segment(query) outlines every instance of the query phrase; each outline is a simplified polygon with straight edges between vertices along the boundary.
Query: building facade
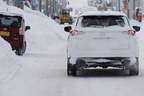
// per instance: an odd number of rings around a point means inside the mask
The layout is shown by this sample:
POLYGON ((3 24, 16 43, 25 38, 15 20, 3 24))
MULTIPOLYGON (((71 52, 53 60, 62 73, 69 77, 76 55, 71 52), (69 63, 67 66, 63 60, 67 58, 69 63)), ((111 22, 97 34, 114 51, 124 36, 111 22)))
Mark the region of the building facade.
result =
POLYGON ((142 0, 142 20, 144 20, 144 0, 142 0))

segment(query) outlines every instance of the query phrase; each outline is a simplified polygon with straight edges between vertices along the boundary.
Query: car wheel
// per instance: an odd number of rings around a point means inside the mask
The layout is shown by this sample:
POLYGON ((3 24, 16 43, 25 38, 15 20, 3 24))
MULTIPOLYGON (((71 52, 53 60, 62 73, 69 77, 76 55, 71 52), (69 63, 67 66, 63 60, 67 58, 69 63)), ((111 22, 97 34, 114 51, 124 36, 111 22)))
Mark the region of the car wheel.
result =
POLYGON ((71 70, 69 69, 71 69, 69 64, 67 64, 67 75, 70 76, 71 74, 71 70))
POLYGON ((68 76, 73 75, 71 76, 76 76, 76 73, 77 69, 75 65, 72 65, 68 63, 67 66, 67 74, 68 76))
POLYGON ((23 53, 25 53, 27 44, 26 45, 26 41, 25 40, 23 47, 22 51, 23 49, 23 53))
POLYGON ((17 49, 15 53, 16 53, 16 55, 22 56, 23 54, 23 49, 17 49))
POLYGON ((139 73, 139 61, 137 57, 136 62, 136 63, 130 66, 129 69, 129 74, 132 75, 138 75, 139 73))

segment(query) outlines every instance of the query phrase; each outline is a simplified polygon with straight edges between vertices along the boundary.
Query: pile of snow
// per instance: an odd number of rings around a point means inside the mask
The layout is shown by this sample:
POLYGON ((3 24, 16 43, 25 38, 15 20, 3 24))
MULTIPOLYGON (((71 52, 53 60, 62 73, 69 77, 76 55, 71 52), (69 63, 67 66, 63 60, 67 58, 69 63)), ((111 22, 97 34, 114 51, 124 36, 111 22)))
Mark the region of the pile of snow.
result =
MULTIPOLYGON (((24 10, 22 10, 19 8, 12 6, 8 6, 4 1, 0 0, 0 12, 4 12, 7 10, 9 11, 7 12, 18 13, 23 15, 25 19, 26 25, 30 26, 31 28, 30 30, 26 31, 26 37, 27 47, 26 52, 24 55, 33 53, 44 52, 48 51, 48 50, 54 46, 55 46, 61 42, 62 40, 66 39, 65 35, 63 34, 66 34, 63 29, 61 25, 60 27, 55 21, 48 17, 43 14, 43 13, 29 9, 25 5, 24 10)), ((9 78, 10 78, 21 68, 23 68, 19 66, 21 66, 25 65, 25 63, 23 61, 19 60, 17 56, 11 49, 11 47, 9 43, 5 41, 0 37, 0 46, 1 44, 0 51, 0 77, 0 82, 2 82, 9 78)))
POLYGON ((10 44, 6 42, 3 38, 0 37, 0 47, 1 45, 0 50, 0 82, 2 82, 8 80, 12 76, 19 71, 20 66, 22 66, 24 64, 21 60, 17 59, 17 57, 14 52, 12 52, 10 44))
MULTIPOLYGON (((65 39, 64 34, 66 34, 63 29, 61 25, 60 27, 58 23, 57 23, 49 17, 48 17, 42 13, 38 11, 31 10, 31 9, 25 6, 24 5, 24 10, 22 10, 19 8, 12 6, 5 5, 2 9, 3 9, 7 10, 8 7, 8 11, 8 12, 17 13, 23 14, 24 17, 26 22, 26 26, 30 26, 31 28, 30 30, 26 31, 26 41, 28 46, 27 47, 27 51, 25 52, 37 52, 35 51, 43 52, 48 50, 53 46, 57 45, 61 40, 65 39)), ((1 5, 2 4, 6 4, 2 1, 0 1, 0 7, 1 5)))
POLYGON ((28 47, 27 52, 31 52, 40 51, 40 52, 45 51, 52 47, 53 46, 57 45, 57 43, 58 43, 65 39, 67 37, 64 37, 66 33, 64 31, 62 26, 58 26, 60 25, 57 23, 49 17, 45 16, 44 14, 37 11, 34 11, 26 7, 24 8, 25 12, 24 16, 26 20, 26 25, 28 25, 32 28, 30 30, 26 32, 26 37, 28 45, 28 47))
MULTIPOLYGON (((1 36, 0 39, 0 47, 1 45, 0 50, 0 82, 3 82, 8 80, 14 75, 16 74, 14 73, 17 73, 21 67, 21 66, 25 65, 21 60, 17 59, 17 57, 13 51, 12 52, 11 47, 9 43, 5 41, 1 36)), ((1 0, 0 1, 0 12, 5 12, 5 11, 8 7, 8 5, 4 2, 1 0)))
POLYGON ((4 1, 0 0, 0 11, 2 12, 6 11, 7 5, 4 1))

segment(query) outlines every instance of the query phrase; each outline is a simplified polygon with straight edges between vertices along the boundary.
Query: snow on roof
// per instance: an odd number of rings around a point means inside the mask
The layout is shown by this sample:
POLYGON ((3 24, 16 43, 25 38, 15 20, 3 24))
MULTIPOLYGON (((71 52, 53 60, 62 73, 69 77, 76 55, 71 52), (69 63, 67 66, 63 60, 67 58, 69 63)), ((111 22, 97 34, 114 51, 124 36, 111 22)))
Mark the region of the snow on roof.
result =
POLYGON ((81 16, 94 15, 104 15, 102 16, 107 15, 105 16, 110 15, 114 15, 119 16, 117 15, 126 16, 126 14, 122 12, 112 11, 88 11, 90 12, 86 12, 81 15, 81 16))
POLYGON ((5 3, 5 2, 0 0, 0 14, 2 14, 12 16, 19 16, 23 18, 25 17, 21 14, 23 14, 23 10, 14 6, 10 6, 5 3))
POLYGON ((23 18, 24 18, 22 14, 13 13, 9 12, 0 12, 0 14, 11 16, 19 16, 23 18))

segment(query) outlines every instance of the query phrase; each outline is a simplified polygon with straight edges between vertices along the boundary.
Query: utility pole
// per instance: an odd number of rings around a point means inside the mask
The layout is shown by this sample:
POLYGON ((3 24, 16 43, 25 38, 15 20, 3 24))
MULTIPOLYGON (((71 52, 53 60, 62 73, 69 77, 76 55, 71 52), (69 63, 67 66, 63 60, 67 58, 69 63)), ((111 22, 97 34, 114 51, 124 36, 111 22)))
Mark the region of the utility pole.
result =
POLYGON ((127 0, 127 14, 128 18, 130 18, 129 9, 129 0, 127 0))
POLYGON ((52 14, 54 17, 55 7, 55 0, 53 0, 53 14, 52 14))
POLYGON ((50 9, 49 13, 50 11, 50 17, 52 13, 52 8, 51 4, 52 6, 52 1, 50 0, 50 9))
POLYGON ((119 1, 119 13, 120 11, 120 0, 119 1))
POLYGON ((7 0, 7 4, 9 5, 9 0, 7 0))
POLYGON ((133 19, 135 19, 135 12, 136 14, 135 9, 135 0, 133 0, 133 19))
POLYGON ((105 0, 104 1, 103 5, 104 3, 103 8, 103 10, 106 11, 107 3, 107 1, 105 0))
POLYGON ((50 8, 51 4, 50 1, 52 0, 48 0, 48 16, 50 16, 51 12, 50 14, 51 10, 50 8))
POLYGON ((22 1, 17 0, 17 7, 23 9, 24 9, 24 5, 22 1))
POLYGON ((49 15, 48 12, 48 0, 46 0, 46 15, 48 16, 49 15))
POLYGON ((56 11, 57 7, 57 3, 56 0, 55 1, 55 13, 57 13, 57 9, 56 11))
POLYGON ((42 5, 41 7, 42 0, 39 0, 39 9, 40 13, 41 11, 42 5))
POLYGON ((21 6, 21 2, 18 0, 17 1, 17 7, 20 8, 21 6))

